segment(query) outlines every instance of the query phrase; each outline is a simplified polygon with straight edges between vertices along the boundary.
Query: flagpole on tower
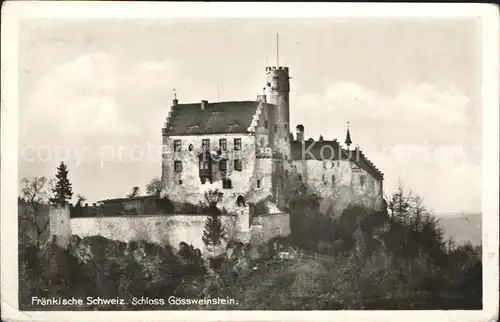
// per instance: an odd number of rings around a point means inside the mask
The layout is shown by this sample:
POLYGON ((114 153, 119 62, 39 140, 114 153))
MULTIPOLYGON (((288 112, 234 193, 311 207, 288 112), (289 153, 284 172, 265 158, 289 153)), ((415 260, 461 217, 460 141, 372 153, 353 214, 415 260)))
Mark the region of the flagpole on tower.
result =
POLYGON ((277 60, 277 67, 279 67, 279 34, 276 34, 276 42, 277 58, 276 56, 277 60))

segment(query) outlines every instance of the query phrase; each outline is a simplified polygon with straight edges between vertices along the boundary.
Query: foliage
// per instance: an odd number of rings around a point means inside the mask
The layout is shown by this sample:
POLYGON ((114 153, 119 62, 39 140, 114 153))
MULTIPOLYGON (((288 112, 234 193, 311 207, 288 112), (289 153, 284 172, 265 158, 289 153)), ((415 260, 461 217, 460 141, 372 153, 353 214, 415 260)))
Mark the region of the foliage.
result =
MULTIPOLYGON (((32 305, 31 300, 32 296, 45 297, 53 296, 76 297, 96 296, 107 297, 117 297, 128 299, 135 297, 167 298, 171 295, 181 296, 187 290, 183 283, 200 277, 205 273, 200 251, 183 243, 186 247, 177 254, 168 246, 164 247, 142 241, 126 243, 107 239, 99 236, 80 238, 72 235, 70 245, 66 251, 51 242, 40 257, 34 246, 21 247, 19 252, 20 288, 20 304, 23 309, 29 309, 32 305)), ((121 307, 114 305, 110 309, 151 309, 151 307, 132 306, 130 303, 121 307)), ((77 307, 69 308, 65 306, 58 309, 90 309, 87 307, 77 307)), ((106 309, 106 305, 100 305, 98 309, 106 309)))
POLYGON ((127 195, 127 198, 134 198, 140 196, 140 188, 136 186, 135 188, 134 186, 130 194, 127 195))
POLYGON ((53 195, 50 199, 50 202, 55 205, 64 205, 68 203, 71 199, 73 195, 72 186, 68 178, 68 171, 66 165, 62 161, 57 169, 56 180, 55 186, 52 190, 53 195))
POLYGON ((20 233, 20 239, 22 242, 31 243, 30 240, 34 239, 36 249, 40 249, 49 226, 48 209, 48 205, 47 204, 51 182, 45 177, 35 177, 31 178, 23 178, 21 181, 21 196, 18 203, 19 223, 20 233), (32 234, 35 235, 31 238, 30 238, 32 234))
POLYGON ((220 218, 221 212, 217 207, 218 203, 222 202, 223 193, 218 190, 210 190, 205 192, 204 196, 207 207, 208 207, 209 215, 206 219, 202 238, 203 243, 208 247, 213 248, 220 245, 222 241, 225 236, 225 232, 220 218))
POLYGON ((160 196, 162 188, 162 183, 160 178, 156 177, 155 177, 151 179, 151 180, 146 186, 146 191, 147 195, 154 196, 160 196))

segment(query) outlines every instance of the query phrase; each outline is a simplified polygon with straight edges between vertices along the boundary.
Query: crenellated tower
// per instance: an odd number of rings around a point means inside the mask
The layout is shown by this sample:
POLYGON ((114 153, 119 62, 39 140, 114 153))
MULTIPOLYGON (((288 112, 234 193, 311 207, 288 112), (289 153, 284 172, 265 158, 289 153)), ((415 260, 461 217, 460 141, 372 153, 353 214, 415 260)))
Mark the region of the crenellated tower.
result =
POLYGON ((290 94, 289 67, 266 67, 266 89, 269 99, 268 103, 275 105, 275 124, 271 125, 270 129, 274 134, 273 144, 280 157, 286 160, 290 159, 290 130, 289 126, 290 118, 289 93, 290 94))

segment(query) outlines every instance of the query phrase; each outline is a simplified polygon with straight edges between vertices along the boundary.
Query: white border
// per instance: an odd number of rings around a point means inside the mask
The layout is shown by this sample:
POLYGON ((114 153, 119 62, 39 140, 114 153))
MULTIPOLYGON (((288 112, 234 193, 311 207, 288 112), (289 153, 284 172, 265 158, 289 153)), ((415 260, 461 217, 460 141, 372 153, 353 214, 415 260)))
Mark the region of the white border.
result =
POLYGON ((206 321, 285 320, 293 321, 333 319, 347 321, 354 320, 365 321, 414 320, 489 321, 498 318, 498 243, 499 215, 498 211, 499 183, 499 73, 499 16, 497 7, 485 4, 395 4, 357 3, 353 4, 313 3, 171 3, 121 2, 46 2, 16 1, 4 3, 2 13, 1 36, 2 41, 1 62, 2 71, 1 152, 1 246, 1 301, 2 317, 18 321, 84 321, 100 319, 117 319, 125 321, 160 320, 206 321), (479 18, 482 24, 483 55, 482 60, 483 83, 482 94, 483 116, 483 268, 484 307, 482 311, 191 311, 187 312, 175 311, 73 312, 17 312, 18 303, 17 236, 17 148, 18 144, 17 85, 17 42, 18 36, 17 23, 20 19, 35 18, 67 19, 74 18, 177 18, 182 17, 266 17, 273 18, 382 17, 402 18, 409 17, 460 17, 479 18))

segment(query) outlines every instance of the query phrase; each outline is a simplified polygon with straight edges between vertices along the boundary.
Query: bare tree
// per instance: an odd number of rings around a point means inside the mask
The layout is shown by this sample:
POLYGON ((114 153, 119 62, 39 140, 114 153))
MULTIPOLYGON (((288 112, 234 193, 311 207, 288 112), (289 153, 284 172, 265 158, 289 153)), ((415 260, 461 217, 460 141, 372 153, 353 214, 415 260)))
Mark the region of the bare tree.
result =
POLYGON ((160 179, 161 178, 155 177, 151 179, 151 180, 146 186, 146 193, 149 195, 154 196, 158 196, 161 194, 162 184, 162 183, 160 179))
POLYGON ((415 232, 419 232, 421 229, 423 218, 427 213, 427 210, 424 204, 424 199, 419 196, 415 196, 411 201, 410 211, 411 211, 410 215, 413 228, 415 232))
POLYGON ((22 186, 21 193, 22 204, 23 208, 19 213, 20 218, 18 219, 30 224, 34 232, 35 232, 36 244, 37 249, 40 249, 42 240, 41 239, 46 232, 49 225, 49 220, 47 211, 44 212, 44 208, 47 209, 48 205, 46 203, 49 197, 49 192, 53 182, 47 179, 48 178, 41 176, 43 177, 23 178, 21 181, 22 186))

